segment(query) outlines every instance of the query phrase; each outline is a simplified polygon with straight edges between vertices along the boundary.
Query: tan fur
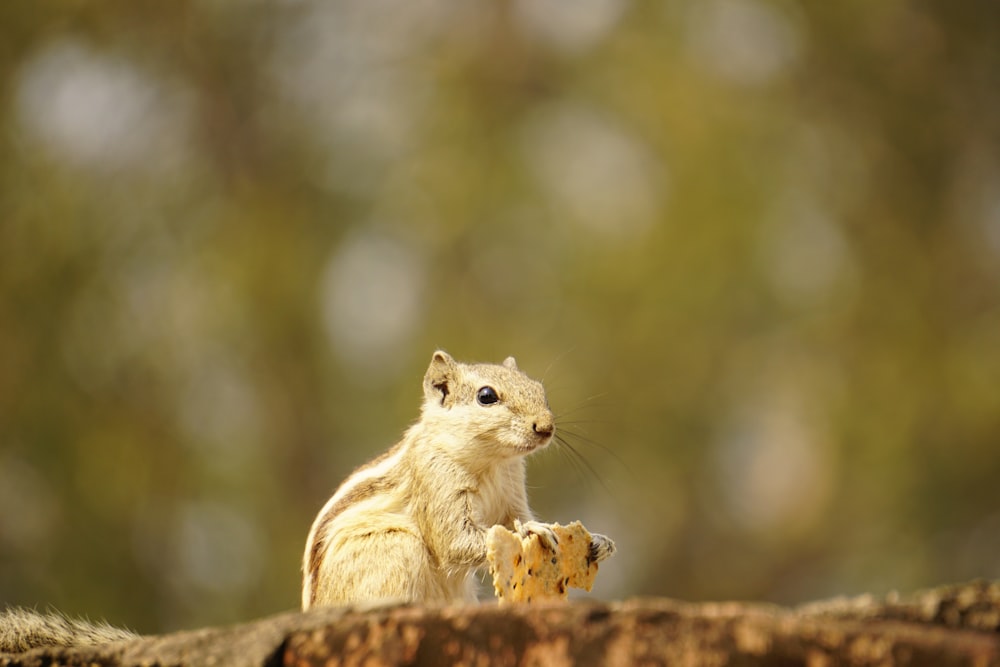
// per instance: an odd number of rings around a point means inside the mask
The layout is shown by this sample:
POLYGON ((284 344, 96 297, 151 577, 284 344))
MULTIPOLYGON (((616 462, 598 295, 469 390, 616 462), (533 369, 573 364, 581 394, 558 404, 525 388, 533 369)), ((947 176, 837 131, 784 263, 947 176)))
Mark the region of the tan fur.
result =
POLYGON ((541 384, 519 371, 512 357, 499 365, 458 363, 442 350, 434 354, 424 379, 424 401, 420 419, 390 451, 354 472, 320 511, 308 536, 304 555, 303 608, 373 600, 446 601, 474 599, 470 575, 486 561, 485 532, 493 524, 513 528, 515 519, 523 523, 521 533, 532 532, 551 540, 551 530, 533 519, 526 496, 524 456, 549 444, 556 427, 541 384), (479 405, 475 395, 484 386, 493 387, 500 399, 492 405, 479 405))
POLYGON ((138 635, 126 630, 110 626, 106 624, 68 618, 57 613, 40 614, 30 610, 15 607, 0 611, 0 653, 17 653, 43 646, 56 646, 69 647, 95 645, 118 641, 126 641, 137 639, 138 635))

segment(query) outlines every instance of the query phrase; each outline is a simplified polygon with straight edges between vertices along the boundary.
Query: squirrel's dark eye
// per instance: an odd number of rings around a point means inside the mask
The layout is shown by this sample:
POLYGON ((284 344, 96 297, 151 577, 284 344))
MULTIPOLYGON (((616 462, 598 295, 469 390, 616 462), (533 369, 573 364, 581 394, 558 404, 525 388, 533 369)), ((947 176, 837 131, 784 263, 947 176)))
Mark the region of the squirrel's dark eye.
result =
POLYGON ((489 405, 497 403, 499 401, 499 397, 495 389, 489 386, 484 386, 478 390, 476 395, 477 401, 480 405, 489 405))

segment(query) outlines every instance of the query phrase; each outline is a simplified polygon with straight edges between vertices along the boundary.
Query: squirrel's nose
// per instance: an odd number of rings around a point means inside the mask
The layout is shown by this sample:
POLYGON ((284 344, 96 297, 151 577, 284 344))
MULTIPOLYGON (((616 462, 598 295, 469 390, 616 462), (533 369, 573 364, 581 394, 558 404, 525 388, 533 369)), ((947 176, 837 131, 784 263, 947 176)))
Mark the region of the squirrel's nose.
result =
POLYGON ((555 427, 553 419, 551 415, 539 415, 532 425, 533 430, 538 436, 549 437, 554 433, 555 427))

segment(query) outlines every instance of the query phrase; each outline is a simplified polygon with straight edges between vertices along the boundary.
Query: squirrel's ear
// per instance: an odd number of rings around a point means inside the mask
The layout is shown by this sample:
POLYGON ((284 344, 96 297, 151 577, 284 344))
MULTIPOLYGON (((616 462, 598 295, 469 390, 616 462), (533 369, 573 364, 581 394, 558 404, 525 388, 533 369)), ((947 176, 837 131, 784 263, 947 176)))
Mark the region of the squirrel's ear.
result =
POLYGON ((442 350, 438 350, 434 354, 424 377, 423 385, 426 399, 439 401, 443 406, 450 393, 450 387, 456 376, 457 364, 452 357, 442 350))
POLYGON ((517 367, 515 359, 513 356, 508 356, 502 363, 503 366, 509 369, 513 370, 517 370, 517 367))

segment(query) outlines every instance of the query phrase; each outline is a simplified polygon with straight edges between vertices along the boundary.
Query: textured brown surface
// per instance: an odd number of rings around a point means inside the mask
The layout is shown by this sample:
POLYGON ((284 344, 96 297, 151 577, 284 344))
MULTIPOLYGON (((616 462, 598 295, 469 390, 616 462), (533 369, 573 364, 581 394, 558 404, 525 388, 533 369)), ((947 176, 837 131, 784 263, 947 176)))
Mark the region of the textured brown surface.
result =
POLYGON ((361 610, 323 610, 306 614, 290 613, 235 627, 180 633, 87 650, 37 651, 0 658, 0 666, 29 665, 389 665, 803 665, 819 667, 830 665, 1000 665, 1000 583, 975 582, 926 591, 905 597, 837 599, 790 609, 751 603, 688 604, 664 599, 638 599, 615 603, 583 602, 509 606, 395 607, 361 610))

